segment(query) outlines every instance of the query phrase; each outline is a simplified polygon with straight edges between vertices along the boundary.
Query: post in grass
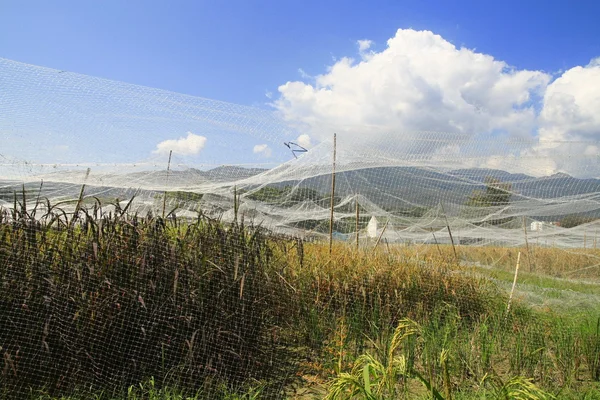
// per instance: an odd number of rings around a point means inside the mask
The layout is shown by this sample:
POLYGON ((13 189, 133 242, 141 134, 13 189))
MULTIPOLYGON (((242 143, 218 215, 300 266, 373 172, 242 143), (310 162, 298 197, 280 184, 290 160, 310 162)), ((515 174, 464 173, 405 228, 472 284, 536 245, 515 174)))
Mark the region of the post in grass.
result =
POLYGON ((506 313, 506 317, 508 317, 510 310, 513 296, 516 285, 518 274, 520 264, 521 252, 518 252, 517 262, 515 270, 514 278, 512 286, 507 305, 506 313))
POLYGON ((336 151, 336 135, 334 132, 333 141, 333 152, 332 175, 331 195, 330 210, 330 218, 329 241, 329 250, 330 256, 332 252, 333 240, 333 233, 334 211, 334 205, 335 187, 335 183, 336 151))
POLYGON ((166 174, 166 178, 164 195, 163 199, 162 216, 163 220, 165 218, 166 204, 167 193, 168 187, 167 189, 171 160, 172 154, 172 150, 170 150, 169 154, 167 170, 166 174))

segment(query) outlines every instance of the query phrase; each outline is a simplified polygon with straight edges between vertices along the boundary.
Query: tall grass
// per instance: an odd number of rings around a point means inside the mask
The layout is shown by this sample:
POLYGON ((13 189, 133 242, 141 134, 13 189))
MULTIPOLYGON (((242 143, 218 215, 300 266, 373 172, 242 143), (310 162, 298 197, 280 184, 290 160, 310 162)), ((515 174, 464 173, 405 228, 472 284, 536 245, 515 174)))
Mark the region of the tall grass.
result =
POLYGON ((45 215, 34 219, 24 207, 0 214, 0 344, 4 362, 0 390, 15 396, 34 388, 44 388, 50 394, 67 393, 81 387, 103 391, 129 387, 153 376, 158 385, 174 385, 194 391, 212 384, 236 387, 251 379, 283 382, 287 373, 278 355, 282 350, 269 336, 278 316, 273 312, 284 306, 278 294, 280 282, 272 271, 275 261, 266 236, 259 230, 236 224, 229 226, 202 217, 190 222, 126 214, 126 209, 98 217, 93 214, 102 206, 98 203, 95 208, 70 215, 51 207, 45 215))
MULTIPOLYGON (((556 394, 594 392, 594 382, 600 381, 600 314, 579 316, 536 311, 516 300, 507 316, 507 294, 491 279, 467 266, 457 265, 450 247, 355 249, 336 242, 330 255, 327 245, 280 237, 240 222, 227 225, 200 215, 194 220, 135 215, 127 205, 111 214, 103 214, 101 202, 80 198, 73 214, 47 203, 35 209, 15 196, 15 208, 0 212, 0 366, 0 394, 13 399, 37 392, 49 397, 102 394, 101 398, 126 398, 139 392, 144 399, 151 391, 195 398, 252 397, 259 391, 262 398, 294 398, 299 389, 313 389, 322 396, 351 398, 354 389, 384 398, 498 398, 514 389, 556 394), (363 389, 347 386, 352 380, 363 389)), ((459 248, 460 260, 483 261, 498 249, 459 248)), ((559 274, 557 263, 547 268, 538 259, 535 266, 543 273, 559 274)), ((516 250, 505 250, 508 260, 516 250)))

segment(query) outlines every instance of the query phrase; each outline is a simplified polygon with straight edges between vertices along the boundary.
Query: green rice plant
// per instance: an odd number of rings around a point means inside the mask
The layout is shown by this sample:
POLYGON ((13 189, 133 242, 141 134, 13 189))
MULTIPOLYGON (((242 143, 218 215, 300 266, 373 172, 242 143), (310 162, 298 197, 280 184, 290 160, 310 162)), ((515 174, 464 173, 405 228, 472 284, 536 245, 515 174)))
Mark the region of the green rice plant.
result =
POLYGON ((552 357, 556 370, 560 386, 571 386, 577 377, 581 362, 581 338, 572 322, 561 318, 556 318, 553 322, 555 325, 555 329, 551 336, 553 344, 551 349, 552 357))
POLYGON ((509 329, 507 340, 504 344, 504 348, 508 356, 510 369, 511 373, 518 376, 521 375, 533 377, 537 373, 542 377, 545 373, 544 367, 546 367, 545 360, 547 353, 546 335, 547 336, 546 326, 543 321, 534 318, 528 323, 518 318, 512 318, 508 323, 507 329, 509 329))
POLYGON ((482 379, 481 386, 488 385, 492 387, 494 399, 501 400, 545 400, 554 399, 555 397, 549 393, 546 392, 534 384, 531 379, 524 378, 520 376, 513 377, 505 381, 496 375, 487 375, 482 379))
POLYGON ((595 321, 592 319, 586 320, 581 326, 581 333, 584 351, 584 356, 583 358, 590 375, 590 378, 595 381, 600 381, 600 316, 595 321))
POLYGON ((435 383, 440 386, 443 384, 449 394, 451 387, 451 383, 449 379, 449 374, 450 354, 449 349, 453 348, 456 337, 460 328, 460 316, 458 315, 456 307, 450 304, 443 304, 431 312, 429 318, 421 323, 422 347, 421 362, 430 382, 435 383))
POLYGON ((374 342, 375 354, 366 353, 358 357, 350 373, 342 372, 331 381, 328 393, 325 397, 326 400, 333 400, 358 398, 370 400, 407 398, 408 394, 407 380, 412 379, 419 380, 436 399, 444 399, 431 382, 424 377, 422 373, 413 368, 407 360, 407 355, 402 351, 405 343, 410 337, 420 337, 422 328, 415 322, 404 318, 399 323, 390 339, 382 346, 374 342))

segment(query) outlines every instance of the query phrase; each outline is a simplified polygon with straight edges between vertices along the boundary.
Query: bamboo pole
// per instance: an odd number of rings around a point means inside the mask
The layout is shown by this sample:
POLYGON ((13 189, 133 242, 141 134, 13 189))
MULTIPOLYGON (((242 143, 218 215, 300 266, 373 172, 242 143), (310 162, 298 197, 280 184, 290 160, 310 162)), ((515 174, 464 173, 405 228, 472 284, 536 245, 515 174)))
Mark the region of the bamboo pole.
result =
POLYGON ((432 228, 431 226, 430 230, 433 236, 436 246, 441 258, 444 259, 443 254, 440 247, 434 232, 433 226, 432 228))
POLYGON ((517 262, 515 270, 514 278, 512 286, 507 305, 506 316, 509 314, 513 296, 516 285, 518 274, 520 263, 521 252, 519 252, 518 255, 517 262))
POLYGON ((356 194, 355 198, 356 208, 356 224, 355 228, 356 234, 356 250, 358 253, 359 247, 359 223, 360 213, 358 200, 358 196, 356 194))
POLYGON ((330 220, 329 243, 329 253, 332 254, 333 238, 333 233, 334 211, 334 207, 335 185, 335 180, 336 174, 335 176, 336 158, 336 135, 334 132, 333 141, 333 152, 332 175, 331 195, 330 210, 330 220))
POLYGON ((387 227, 390 220, 388 219, 385 224, 380 235, 379 236, 373 248, 373 252, 376 249, 387 227))
POLYGON ((440 201, 439 205, 440 204, 442 211, 443 212, 447 228, 451 242, 455 259, 455 260, 458 265, 459 261, 453 237, 447 216, 445 212, 445 210, 442 203, 440 201))
MULTIPOLYGON (((164 220, 165 216, 166 207, 167 189, 168 189, 166 186, 164 193, 163 202, 162 213, 162 217, 164 220)), ((167 170, 166 177, 166 185, 168 185, 168 181, 170 169, 171 160, 172 154, 172 150, 170 150, 169 154, 167 170)))
POLYGON ((234 205, 234 222, 236 225, 238 221, 239 205, 239 198, 237 192, 237 187, 238 186, 234 185, 234 192, 233 197, 234 205))
POLYGON ((531 261, 530 250, 529 246, 527 233, 526 218, 527 217, 523 216, 523 225, 525 242, 527 253, 527 258, 529 266, 529 272, 533 272, 535 268, 534 267, 533 263, 531 261))

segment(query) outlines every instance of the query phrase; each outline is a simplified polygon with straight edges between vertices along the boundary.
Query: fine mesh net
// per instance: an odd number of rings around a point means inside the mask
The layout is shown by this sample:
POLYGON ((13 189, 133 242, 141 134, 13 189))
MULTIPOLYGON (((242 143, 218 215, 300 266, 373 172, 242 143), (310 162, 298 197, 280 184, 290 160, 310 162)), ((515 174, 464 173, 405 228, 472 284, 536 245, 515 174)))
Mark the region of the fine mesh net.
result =
MULTIPOLYGON (((419 375, 438 391, 472 390, 493 371, 500 382, 522 377, 549 391, 558 383, 580 390, 575 382, 597 380, 600 375, 599 288, 600 166, 595 142, 543 141, 500 133, 399 132, 375 126, 314 127, 287 120, 272 109, 247 107, 18 63, 0 58, 0 282, 0 352, 3 356, 1 392, 10 398, 37 392, 54 395, 144 396, 154 389, 213 399, 239 393, 261 398, 322 397, 332 390, 331 380, 365 361, 359 356, 376 350, 405 317, 418 326, 396 350, 406 358, 399 392, 411 399, 407 381, 419 375), (557 314, 550 330, 541 322, 547 310, 557 314), (512 284, 517 264, 525 277, 512 284), (514 295, 513 315, 505 309, 514 295), (575 310, 586 317, 570 319, 575 310)), ((491 380, 480 389, 493 392, 498 385, 491 380)), ((351 389, 344 386, 340 398, 350 398, 351 389)))

